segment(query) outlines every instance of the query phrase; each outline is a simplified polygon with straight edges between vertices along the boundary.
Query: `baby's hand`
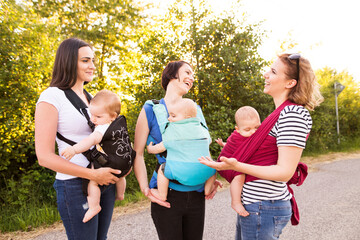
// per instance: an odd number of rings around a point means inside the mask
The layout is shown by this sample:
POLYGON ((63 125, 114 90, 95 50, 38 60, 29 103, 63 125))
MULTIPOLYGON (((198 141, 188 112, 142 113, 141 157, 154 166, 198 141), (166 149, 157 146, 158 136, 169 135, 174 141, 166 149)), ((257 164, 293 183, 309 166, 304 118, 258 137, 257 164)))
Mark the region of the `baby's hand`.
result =
POLYGON ((217 143, 222 147, 224 147, 226 143, 225 144, 221 138, 219 138, 214 141, 217 143))
POLYGON ((153 150, 154 148, 153 142, 150 142, 149 146, 148 144, 147 147, 146 146, 148 153, 153 154, 155 154, 153 150))
POLYGON ((65 159, 70 160, 76 153, 74 147, 70 146, 68 147, 64 150, 61 153, 61 155, 65 157, 65 159))

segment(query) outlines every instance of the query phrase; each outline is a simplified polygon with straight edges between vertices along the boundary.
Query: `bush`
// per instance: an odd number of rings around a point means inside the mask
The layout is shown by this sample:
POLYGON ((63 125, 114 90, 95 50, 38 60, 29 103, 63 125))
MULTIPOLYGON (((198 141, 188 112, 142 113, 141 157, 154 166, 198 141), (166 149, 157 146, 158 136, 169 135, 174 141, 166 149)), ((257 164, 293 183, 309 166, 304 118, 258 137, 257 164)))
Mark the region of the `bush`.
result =
POLYGON ((54 173, 50 170, 38 167, 37 167, 26 172, 18 179, 5 179, 4 175, 0 176, 4 179, 5 187, 0 189, 0 210, 1 214, 0 219, 0 230, 4 232, 8 231, 23 230, 25 231, 44 224, 50 224, 60 219, 56 206, 56 193, 52 186, 54 179, 54 173))

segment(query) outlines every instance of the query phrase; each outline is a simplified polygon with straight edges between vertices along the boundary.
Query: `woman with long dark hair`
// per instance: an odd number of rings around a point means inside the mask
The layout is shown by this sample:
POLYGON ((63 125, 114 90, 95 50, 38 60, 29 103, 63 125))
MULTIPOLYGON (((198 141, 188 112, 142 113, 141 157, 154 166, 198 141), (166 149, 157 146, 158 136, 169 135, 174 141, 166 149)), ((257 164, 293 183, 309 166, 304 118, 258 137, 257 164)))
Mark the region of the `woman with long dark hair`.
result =
POLYGON ((87 107, 89 103, 84 91, 84 84, 92 81, 95 71, 94 58, 94 52, 89 44, 77 38, 70 38, 62 42, 57 50, 50 87, 43 91, 36 105, 35 120, 35 144, 36 154, 40 165, 56 172, 54 185, 57 195, 58 209, 65 228, 68 239, 85 240, 94 239, 106 239, 113 211, 115 199, 115 182, 119 179, 112 174, 120 174, 119 170, 108 168, 91 169, 87 167, 89 162, 83 154, 77 154, 69 161, 55 153, 55 141, 59 152, 63 150, 69 145, 56 137, 58 132, 68 139, 77 142, 88 136, 92 131, 88 124, 87 120, 72 104, 67 98, 63 90, 71 89, 87 107), (92 180, 101 185, 101 212, 96 216, 86 223, 81 222, 88 208, 86 195, 82 191, 82 178, 92 180))

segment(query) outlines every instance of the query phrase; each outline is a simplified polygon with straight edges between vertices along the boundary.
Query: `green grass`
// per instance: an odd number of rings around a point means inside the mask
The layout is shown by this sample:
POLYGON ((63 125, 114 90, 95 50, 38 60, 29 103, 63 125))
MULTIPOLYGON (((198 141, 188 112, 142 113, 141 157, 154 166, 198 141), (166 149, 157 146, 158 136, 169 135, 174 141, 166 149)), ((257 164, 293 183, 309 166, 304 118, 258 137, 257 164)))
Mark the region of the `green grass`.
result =
POLYGON ((135 203, 142 200, 144 200, 147 198, 142 194, 143 193, 139 191, 131 194, 129 194, 125 192, 125 195, 124 200, 120 201, 116 201, 115 203, 115 207, 124 206, 125 206, 131 203, 135 203))
POLYGON ((45 204, 39 205, 30 205, 26 208, 15 209, 2 207, 1 211, 0 222, 0 228, 1 232, 8 232, 20 230, 24 231, 28 231, 32 230, 37 227, 51 224, 61 219, 60 217, 56 206, 49 206, 45 204))
MULTIPOLYGON (((35 203, 33 204, 28 204, 26 208, 25 207, 18 209, 11 208, 7 207, 2 207, 0 210, 1 213, 0 218, 0 232, 11 232, 20 230, 23 231, 29 231, 33 230, 38 227, 43 226, 48 226, 60 220, 60 216, 56 207, 49 204, 44 203, 40 205, 35 203)), ((131 194, 125 194, 125 199, 122 201, 116 201, 115 207, 120 207, 146 199, 146 197, 140 192, 135 192, 131 194)))
MULTIPOLYGON (((310 146, 311 150, 309 151, 305 150, 303 154, 304 157, 315 157, 321 155, 338 152, 352 152, 359 151, 360 149, 360 136, 356 138, 344 138, 340 139, 340 144, 336 143, 334 143, 329 146, 325 149, 326 148, 311 148, 310 146)), ((308 145, 305 147, 308 148, 308 145)))

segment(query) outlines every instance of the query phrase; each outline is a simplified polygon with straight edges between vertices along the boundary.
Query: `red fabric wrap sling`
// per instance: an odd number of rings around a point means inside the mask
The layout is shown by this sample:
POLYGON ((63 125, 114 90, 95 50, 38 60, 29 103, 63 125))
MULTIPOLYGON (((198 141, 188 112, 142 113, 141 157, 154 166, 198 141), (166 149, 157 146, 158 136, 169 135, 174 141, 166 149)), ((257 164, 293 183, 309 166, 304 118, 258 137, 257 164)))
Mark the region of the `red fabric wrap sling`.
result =
MULTIPOLYGON (((226 144, 220 154, 217 161, 220 161, 220 157, 224 156, 229 158, 230 157, 236 158, 240 162, 256 165, 265 166, 273 165, 277 164, 278 156, 278 149, 275 138, 268 135, 270 131, 278 120, 281 111, 287 106, 292 105, 297 105, 287 100, 270 114, 262 123, 256 132, 251 136, 247 138, 243 137, 236 131, 233 132, 227 140, 226 144)), ((287 184, 289 191, 292 195, 291 203, 292 207, 292 215, 291 219, 292 225, 298 225, 300 217, 293 190, 288 186, 291 184, 295 184, 299 186, 303 183, 307 175, 307 168, 306 164, 300 162, 292 178, 289 180, 287 184)), ((223 170, 218 173, 230 183, 233 179, 233 178, 242 173, 232 170, 223 170)), ((246 175, 245 182, 253 181, 259 178, 250 175, 246 175)))

